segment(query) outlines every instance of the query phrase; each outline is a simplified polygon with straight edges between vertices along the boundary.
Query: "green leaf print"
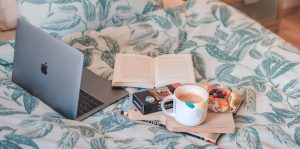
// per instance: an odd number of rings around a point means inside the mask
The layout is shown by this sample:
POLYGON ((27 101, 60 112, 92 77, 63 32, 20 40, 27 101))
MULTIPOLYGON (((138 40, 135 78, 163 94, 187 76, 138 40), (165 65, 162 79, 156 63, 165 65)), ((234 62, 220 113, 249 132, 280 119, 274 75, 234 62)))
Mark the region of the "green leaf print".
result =
POLYGON ((255 122, 255 118, 250 116, 239 115, 235 115, 234 118, 235 123, 240 123, 249 124, 255 122))
POLYGON ((147 15, 145 16, 144 17, 144 21, 152 20, 158 24, 160 25, 160 27, 167 30, 171 28, 172 25, 171 24, 166 18, 156 15, 147 15))
POLYGON ((255 112, 256 110, 256 93, 253 89, 249 88, 246 90, 246 95, 244 103, 244 107, 245 107, 247 111, 251 112, 255 112))
POLYGON ((0 106, 0 111, 1 109, 0 114, 0 116, 6 116, 18 114, 28 114, 25 112, 16 110, 9 108, 5 108, 7 107, 0 106))
POLYGON ((240 82, 240 79, 238 77, 231 75, 226 76, 224 79, 223 77, 223 81, 233 84, 236 84, 240 82))
POLYGON ((102 60, 112 68, 114 68, 114 56, 111 52, 107 51, 104 51, 101 56, 101 60, 102 60))
POLYGON ((197 46, 197 43, 191 40, 189 40, 186 42, 179 43, 179 45, 174 51, 174 53, 179 53, 185 50, 186 49, 191 48, 197 46))
POLYGON ((182 23, 180 15, 180 13, 179 9, 173 8, 168 8, 167 10, 166 8, 167 17, 171 19, 172 23, 176 26, 180 26, 182 23))
POLYGON ((179 30, 178 38, 180 42, 186 42, 187 40, 187 32, 183 30, 179 30))
POLYGON ((135 125, 135 122, 131 121, 128 119, 115 113, 111 113, 104 118, 98 123, 94 124, 94 128, 95 127, 99 130, 100 130, 105 133, 108 132, 114 132, 122 130, 126 128, 131 127, 135 125))
POLYGON ((269 47, 270 46, 275 42, 276 38, 267 38, 263 40, 261 44, 262 46, 269 47))
POLYGON ((212 44, 216 44, 220 42, 219 41, 217 38, 208 36, 200 35, 199 36, 195 36, 193 37, 207 42, 208 42, 212 44))
POLYGON ((58 4, 65 4, 77 2, 82 2, 82 0, 52 0, 53 3, 58 4))
POLYGON ((298 114, 295 112, 287 109, 279 108, 276 107, 271 104, 269 105, 271 106, 273 111, 279 116, 285 118, 293 118, 298 114))
POLYGON ((107 19, 109 14, 109 11, 111 7, 111 0, 98 0, 97 2, 97 6, 99 9, 98 13, 98 17, 99 21, 103 21, 107 19))
POLYGON ((276 78, 284 74, 295 67, 295 66, 299 64, 298 62, 294 62, 284 61, 279 64, 280 66, 275 73, 275 74, 272 75, 272 79, 276 78))
POLYGON ((13 64, 14 63, 10 63, 0 58, 0 65, 2 65, 5 69, 7 71, 11 72, 13 67, 12 68, 13 64))
POLYGON ((74 13, 78 12, 78 8, 76 6, 70 5, 64 5, 60 7, 59 6, 58 10, 64 13, 74 13))
POLYGON ((144 41, 140 40, 142 41, 137 42, 134 47, 133 49, 137 51, 142 51, 149 47, 153 45, 152 43, 148 43, 144 41))
POLYGON ((295 129, 294 138, 295 140, 298 145, 300 146, 300 127, 298 127, 295 129))
POLYGON ((200 18, 200 14, 194 13, 189 15, 185 18, 187 19, 186 21, 188 26, 191 27, 195 28, 199 26, 201 24, 209 24, 217 21, 214 16, 212 16, 210 15, 202 18, 201 16, 200 18))
POLYGON ((26 2, 39 5, 41 4, 45 4, 49 2, 48 0, 21 0, 21 4, 24 4, 22 3, 26 2))
POLYGON ((88 22, 93 22, 95 20, 96 16, 96 9, 94 5, 92 4, 90 0, 82 0, 82 2, 83 6, 86 19, 88 22))
POLYGON ((295 147, 295 148, 299 147, 290 135, 285 132, 279 125, 272 124, 267 126, 267 130, 270 131, 273 136, 274 139, 279 143, 286 145, 288 147, 295 147))
POLYGON ((17 103, 17 104, 21 106, 21 104, 18 100, 23 94, 23 92, 21 91, 14 90, 14 91, 11 95, 12 100, 17 103))
POLYGON ((68 131, 64 133, 63 134, 61 137, 61 138, 58 143, 58 148, 61 149, 70 149, 74 148, 74 147, 79 139, 79 134, 77 132, 73 131, 68 131))
POLYGON ((120 13, 127 13, 131 11, 129 10, 133 9, 129 6, 118 6, 116 9, 117 12, 120 13))
POLYGON ((165 149, 176 149, 176 145, 180 144, 177 142, 170 142, 165 149))
POLYGON ((218 79, 220 81, 224 81, 226 77, 232 73, 236 67, 236 65, 231 63, 226 63, 224 64, 223 64, 217 67, 215 71, 215 75, 218 79))
POLYGON ((133 30, 133 32, 131 32, 131 34, 128 44, 131 45, 137 45, 135 44, 139 42, 142 41, 156 37, 157 37, 158 31, 155 31, 151 25, 149 24, 139 24, 137 29, 133 30))
POLYGON ((35 149, 38 149, 39 148, 35 142, 30 138, 22 135, 10 134, 8 135, 6 135, 5 138, 6 139, 12 142, 15 142, 17 144, 21 144, 29 146, 35 149))
POLYGON ((245 128, 244 128, 240 130, 239 131, 237 134, 237 145, 241 148, 249 148, 258 149, 262 149, 262 145, 261 144, 259 135, 258 131, 254 128, 250 126, 245 128))
POLYGON ((23 148, 18 145, 10 141, 6 140, 2 140, 1 142, 0 140, 0 149, 21 149, 23 148))
POLYGON ((220 19, 222 23, 222 24, 224 27, 228 27, 229 23, 229 20, 231 16, 231 12, 230 11, 227 7, 228 6, 220 6, 220 19))
POLYGON ((76 38, 71 41, 70 45, 73 46, 77 43, 79 43, 83 45, 84 46, 98 46, 98 45, 97 41, 93 38, 87 35, 85 35, 79 38, 76 38))
POLYGON ((53 127, 53 125, 47 122, 41 121, 27 120, 23 120, 19 125, 23 127, 24 127, 25 133, 24 135, 33 138, 41 138, 47 135, 52 131, 53 127))
MULTIPOLYGON (((269 79, 273 79, 278 77, 284 74, 290 70, 292 69, 300 63, 296 62, 292 62, 284 60, 282 57, 275 53, 269 53, 271 54, 267 55, 268 58, 263 61, 260 67, 262 71, 264 76, 265 76, 269 79)), ((259 69, 258 67, 257 69, 259 69)))
POLYGON ((299 80, 298 79, 294 79, 290 81, 283 87, 283 91, 285 92, 288 92, 294 89, 299 82, 299 80))
POLYGON ((31 114, 34 110, 39 104, 39 101, 34 97, 28 93, 25 93, 23 96, 23 101, 25 109, 28 114, 31 114))
POLYGON ((54 30, 57 31, 70 29, 76 26, 80 23, 81 19, 81 17, 77 15, 73 14, 59 13, 61 14, 54 14, 49 16, 49 17, 44 24, 41 25, 41 28, 50 30, 54 30))
POLYGON ((154 136, 153 141, 158 144, 166 144, 170 142, 177 142, 181 137, 182 139, 182 136, 178 134, 174 133, 166 133, 164 134, 158 134, 154 136))
POLYGON ((94 137, 97 132, 95 129, 85 126, 68 126, 68 128, 70 128, 79 129, 81 136, 86 137, 94 137))
POLYGON ((169 132, 165 129, 161 127, 151 127, 147 129, 154 134, 162 133, 166 133, 169 132))
POLYGON ((201 76, 202 78, 206 79, 206 66, 205 62, 200 54, 195 51, 193 51, 191 52, 192 56, 193 64, 194 67, 201 76))
POLYGON ((0 47, 6 45, 11 43, 7 41, 0 41, 0 47))
POLYGON ((232 62, 230 61, 235 61, 235 59, 230 56, 226 53, 220 50, 216 45, 210 44, 206 44, 206 46, 205 46, 207 51, 209 55, 219 60, 229 61, 232 62))
POLYGON ((250 50, 249 54, 252 58, 257 59, 258 59, 258 60, 263 58, 263 56, 259 51, 254 48, 250 50))
POLYGON ((202 145, 197 145, 191 144, 186 146, 182 149, 205 149, 210 147, 214 145, 211 144, 208 144, 204 145, 200 146, 202 145))
POLYGON ((95 138, 90 141, 90 145, 92 149, 106 149, 107 148, 105 144, 105 139, 103 138, 95 138))
POLYGON ((185 5, 183 5, 185 9, 190 9, 191 8, 196 4, 197 0, 190 0, 185 3, 183 4, 185 5))
POLYGON ((296 124, 300 124, 300 115, 299 115, 295 117, 292 121, 287 124, 288 126, 289 127, 290 127, 296 124))
POLYGON ((19 97, 23 97, 23 101, 24 107, 25 109, 28 114, 31 114, 39 104, 39 103, 38 99, 37 99, 21 88, 17 86, 18 87, 14 88, 13 93, 11 95, 12 100, 16 102, 18 105, 22 105, 21 104, 18 100, 21 98, 19 97))
POLYGON ((300 86, 299 81, 299 79, 294 79, 290 81, 283 87, 283 91, 287 93, 290 97, 295 98, 300 98, 300 93, 299 84, 300 86))
POLYGON ((211 12, 213 16, 217 18, 216 15, 217 17, 217 13, 216 13, 218 9, 218 5, 212 5, 211 8, 211 12))
POLYGON ((252 79, 251 82, 251 84, 257 92, 264 93, 266 90, 266 86, 264 82, 261 82, 257 80, 252 79))
POLYGON ((177 40, 173 37, 171 38, 169 38, 164 41, 163 44, 159 45, 159 47, 157 48, 154 49, 158 51, 162 54, 168 54, 172 47, 176 41, 177 40))
POLYGON ((12 134, 17 130, 7 126, 0 126, 0 132, 3 131, 11 131, 10 135, 11 134, 12 134))
POLYGON ((64 117, 57 113, 48 112, 42 115, 42 121, 51 122, 61 124, 65 123, 63 121, 63 119, 65 119, 64 117))
POLYGON ((148 1, 144 8, 142 13, 145 14, 149 12, 151 12, 157 9, 155 4, 153 2, 149 1, 148 1))
POLYGON ((264 117, 270 122, 274 124, 285 124, 286 123, 284 119, 278 115, 274 113, 268 112, 263 112, 265 113, 261 113, 257 115, 262 115, 264 117))
POLYGON ((88 67, 92 64, 93 60, 93 49, 91 48, 87 49, 86 49, 83 51, 82 52, 84 55, 84 65, 83 63, 84 67, 88 67))
POLYGON ((278 92, 276 88, 272 87, 271 90, 266 93, 267 96, 271 101, 276 102, 281 102, 283 99, 282 95, 279 93, 278 92))
POLYGON ((107 36, 98 36, 102 38, 103 38, 106 43, 107 46, 112 54, 114 54, 114 55, 120 52, 120 48, 119 45, 115 39, 114 41, 111 37, 107 36))
MULTIPOLYGON (((230 53, 231 51, 235 49, 236 46, 238 46, 238 44, 242 38, 243 36, 237 32, 234 32, 234 33, 230 35, 227 39, 226 43, 225 44, 224 52, 230 53)), ((239 49, 240 51, 240 48, 239 49)))
POLYGON ((217 28, 215 33, 214 34, 215 37, 224 41, 226 41, 228 36, 229 36, 226 32, 222 30, 217 28))

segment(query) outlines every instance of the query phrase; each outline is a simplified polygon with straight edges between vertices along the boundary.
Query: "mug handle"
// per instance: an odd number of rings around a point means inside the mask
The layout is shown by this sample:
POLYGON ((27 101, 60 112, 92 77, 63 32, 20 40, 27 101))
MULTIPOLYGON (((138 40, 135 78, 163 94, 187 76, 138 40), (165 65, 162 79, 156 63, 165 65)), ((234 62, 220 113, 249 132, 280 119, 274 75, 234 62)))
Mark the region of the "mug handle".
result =
POLYGON ((161 102, 161 108, 163 112, 164 113, 169 116, 174 117, 175 117, 174 106, 174 101, 176 98, 174 94, 172 95, 170 95, 164 98, 161 102), (165 107, 165 102, 166 104, 167 100, 173 100, 173 112, 168 112, 165 107))

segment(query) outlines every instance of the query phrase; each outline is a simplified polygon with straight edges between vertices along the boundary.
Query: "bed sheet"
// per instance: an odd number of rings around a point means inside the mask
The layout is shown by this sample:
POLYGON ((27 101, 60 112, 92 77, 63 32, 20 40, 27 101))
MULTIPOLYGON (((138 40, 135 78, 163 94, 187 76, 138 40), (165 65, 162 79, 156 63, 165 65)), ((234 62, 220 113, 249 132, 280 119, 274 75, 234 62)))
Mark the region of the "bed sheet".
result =
POLYGON ((192 54, 195 75, 198 83, 216 83, 234 87, 239 86, 248 88, 248 95, 237 115, 234 116, 237 129, 237 133, 223 135, 216 146, 195 138, 181 134, 170 132, 162 128, 148 124, 132 121, 121 115, 120 110, 127 111, 132 105, 132 94, 143 89, 127 88, 130 95, 109 107, 80 122, 65 119, 42 102, 29 94, 11 81, 11 75, 13 58, 13 42, 1 42, 0 53, 0 146, 16 148, 22 147, 41 148, 187 148, 299 148, 300 142, 300 65, 300 52, 282 39, 243 14, 227 5, 217 1, 205 0, 207 1, 190 1, 183 6, 156 11, 139 17, 140 22, 120 27, 107 28, 99 32, 92 31, 74 33, 64 37, 63 41, 83 52, 85 56, 85 66, 97 74, 107 79, 111 79, 113 74, 114 59, 115 53, 131 53, 147 55, 153 57, 164 54, 173 53, 188 53, 192 54))

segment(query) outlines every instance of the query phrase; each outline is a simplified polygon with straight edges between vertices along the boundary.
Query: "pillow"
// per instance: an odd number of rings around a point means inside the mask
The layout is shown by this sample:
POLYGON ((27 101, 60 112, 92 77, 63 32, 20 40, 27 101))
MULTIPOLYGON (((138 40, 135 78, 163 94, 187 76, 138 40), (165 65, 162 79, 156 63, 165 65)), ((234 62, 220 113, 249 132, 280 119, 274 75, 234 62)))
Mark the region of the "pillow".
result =
POLYGON ((159 3, 155 0, 58 0, 54 1, 44 0, 18 0, 18 7, 22 17, 23 17, 34 25, 38 27, 47 32, 47 33, 56 37, 59 37, 66 34, 78 31, 93 30, 100 30, 106 27, 113 26, 118 26, 123 25, 127 22, 129 22, 139 14, 146 13, 155 10, 159 7, 159 3))
POLYGON ((16 27, 17 18, 19 17, 16 0, 0 0, 0 31, 8 30, 13 29, 16 27))

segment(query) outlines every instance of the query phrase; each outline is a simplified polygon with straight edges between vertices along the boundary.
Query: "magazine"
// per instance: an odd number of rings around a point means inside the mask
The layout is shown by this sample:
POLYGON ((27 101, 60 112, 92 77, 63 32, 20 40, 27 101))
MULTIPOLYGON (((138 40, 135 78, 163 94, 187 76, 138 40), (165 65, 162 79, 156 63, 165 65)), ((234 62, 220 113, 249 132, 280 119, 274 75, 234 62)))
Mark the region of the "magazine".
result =
POLYGON ((192 58, 190 54, 171 54, 159 56, 155 58, 148 57, 143 55, 125 54, 116 54, 115 64, 113 78, 112 82, 112 86, 127 86, 132 87, 147 88, 160 87, 175 83, 180 83, 184 84, 195 83, 195 78, 193 68, 192 58))

